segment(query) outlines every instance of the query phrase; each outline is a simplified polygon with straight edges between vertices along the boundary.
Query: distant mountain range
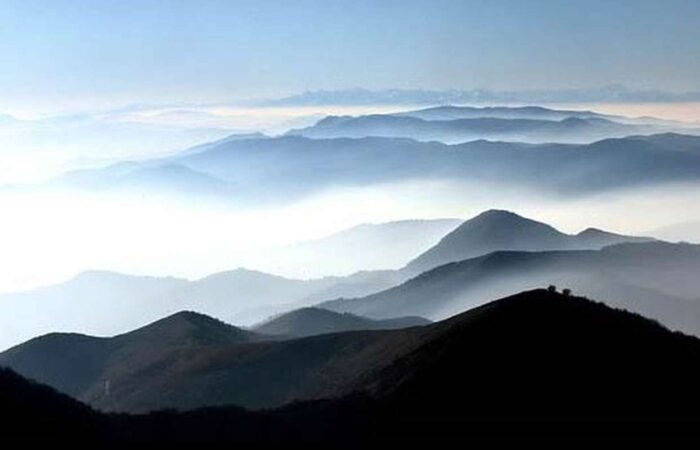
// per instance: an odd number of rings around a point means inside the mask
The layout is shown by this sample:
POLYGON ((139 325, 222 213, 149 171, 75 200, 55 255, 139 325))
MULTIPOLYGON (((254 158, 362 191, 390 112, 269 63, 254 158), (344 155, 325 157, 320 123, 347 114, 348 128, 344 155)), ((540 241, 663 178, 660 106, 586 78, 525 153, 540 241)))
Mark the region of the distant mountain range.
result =
POLYGON ((619 85, 609 85, 596 88, 584 89, 545 89, 535 90, 501 91, 486 89, 458 90, 390 89, 383 90, 353 89, 308 91, 303 93, 277 99, 263 100, 254 103, 263 106, 305 106, 328 105, 428 105, 442 104, 529 103, 591 103, 620 102, 659 102, 700 101, 700 92, 675 93, 657 90, 646 90, 634 89, 619 85))
MULTIPOLYGON (((579 196, 616 189, 700 180, 700 137, 673 133, 599 140, 589 144, 531 144, 480 140, 453 145, 436 142, 421 142, 407 138, 375 137, 313 139, 297 136, 226 140, 197 151, 151 161, 116 165, 97 171, 83 171, 58 178, 44 187, 139 194, 168 193, 182 199, 190 195, 201 199, 202 194, 241 206, 283 203, 332 188, 421 180, 447 182, 496 183, 500 186, 519 186, 546 192, 555 192, 564 197, 579 196)), ((393 116, 391 120, 421 120, 393 116)))
POLYGON ((0 350, 35 336, 53 331, 78 332, 104 336, 112 336, 146 324, 161 317, 183 310, 194 310, 234 323, 251 324, 284 310, 289 310, 339 296, 367 294, 395 284, 380 273, 359 274, 345 278, 333 277, 309 280, 296 280, 244 269, 217 273, 198 280, 190 281, 174 278, 143 277, 100 271, 86 272, 61 284, 18 293, 0 294, 0 303, 12 308, 14 315, 0 315, 0 327, 4 330, 0 337, 0 350))
MULTIPOLYGON (((496 117, 497 112, 489 111, 494 117, 482 117, 433 120, 427 120, 410 115, 373 115, 354 117, 327 117, 310 127, 291 131, 287 134, 319 139, 376 137, 397 138, 407 138, 423 141, 435 141, 452 144, 482 139, 534 143, 558 142, 563 143, 587 143, 606 138, 621 137, 637 134, 653 134, 663 130, 653 126, 624 124, 597 117, 570 117, 559 120, 552 120, 496 117)), ((427 113, 414 113, 423 116, 427 113)))
POLYGON ((418 317, 403 317, 381 320, 374 320, 348 313, 339 313, 315 307, 308 307, 295 310, 282 314, 254 327, 254 331, 265 335, 285 337, 302 337, 347 331, 366 330, 396 329, 427 325, 431 321, 418 317))
POLYGON ((395 113, 358 116, 329 116, 310 127, 290 131, 287 135, 272 137, 259 133, 236 134, 176 153, 143 161, 123 162, 102 168, 71 171, 44 184, 21 189, 74 189, 105 193, 133 194, 142 197, 174 196, 179 199, 215 199, 243 206, 265 202, 284 202, 334 187, 344 187, 410 180, 493 182, 503 185, 525 186, 548 191, 555 190, 563 195, 580 195, 617 188, 670 182, 697 181, 700 177, 700 125, 645 118, 630 118, 583 111, 550 109, 537 106, 503 107, 439 106, 395 113))
MULTIPOLYGON (((501 250, 551 250, 596 249, 615 243, 646 241, 650 239, 618 235, 597 230, 587 230, 577 235, 564 234, 547 225, 504 211, 488 211, 459 225, 456 220, 408 221, 358 227, 320 241, 303 244, 293 249, 308 265, 323 264, 324 258, 331 257, 358 261, 364 248, 368 256, 387 248, 401 250, 385 256, 397 256, 395 266, 415 257, 407 266, 399 270, 362 271, 342 277, 327 277, 305 280, 282 277, 252 270, 240 269, 218 273, 193 281, 174 278, 140 277, 101 271, 87 272, 60 284, 25 292, 0 294, 0 302, 13 307, 13 316, 0 316, 3 331, 0 348, 6 348, 38 335, 54 331, 85 333, 100 336, 111 336, 122 333, 181 310, 192 310, 240 325, 251 325, 276 314, 334 299, 363 297, 395 286, 423 272, 445 264, 501 250)), ((400 310, 390 310, 382 319, 404 316, 400 310)), ((443 318, 428 307, 429 318, 443 318)), ((513 291, 498 291, 499 296, 513 291)))
POLYGON ((524 106, 518 107, 496 106, 476 107, 447 105, 449 106, 439 106, 391 114, 394 116, 419 118, 428 121, 443 121, 465 119, 493 118, 498 119, 517 119, 551 121, 560 121, 571 118, 588 119, 594 118, 616 120, 630 120, 622 117, 607 115, 585 110, 568 110, 554 109, 537 106, 524 106))
MULTIPOLYGON (((355 372, 354 377, 362 377, 363 366, 352 367, 354 358, 378 358, 377 351, 387 351, 401 336, 370 335, 358 341, 355 334, 327 335, 333 330, 391 329, 424 325, 428 322, 419 318, 408 318, 380 322, 332 312, 320 315, 309 309, 294 312, 259 327, 257 331, 273 332, 274 340, 260 333, 242 330, 197 313, 181 312, 134 331, 111 338, 98 338, 84 335, 53 333, 29 341, 0 354, 0 365, 10 367, 24 375, 98 407, 109 410, 144 411, 164 407, 191 408, 210 405, 235 404, 256 408, 280 405, 296 398, 316 397, 325 392, 331 392, 345 372, 355 372), (315 346, 302 341, 281 341, 280 330, 287 336, 325 334, 315 346)), ((376 361, 371 364, 389 364, 389 358, 383 362, 376 361)), ((351 386, 345 386, 343 392, 350 393, 351 386)))
MULTIPOLYGON (((180 414, 173 412, 142 416, 100 416, 43 387, 29 384, 7 370, 0 371, 1 409, 11 425, 11 433, 34 429, 34 440, 46 430, 64 436, 51 428, 53 421, 25 422, 42 416, 37 409, 51 403, 57 421, 66 422, 68 431, 92 423, 78 439, 102 431, 113 440, 164 437, 162 442, 181 441, 186 436, 240 442, 336 442, 410 442, 415 436, 442 435, 453 431, 503 430, 535 432, 603 430, 621 423, 648 431, 680 421, 689 426, 700 418, 700 399, 694 387, 700 372, 700 340, 668 331, 655 322, 581 298, 538 289, 505 298, 432 325, 403 330, 351 332, 272 342, 227 342, 225 325, 201 326, 211 319, 189 317, 199 324, 200 343, 212 335, 217 336, 201 347, 192 344, 191 333, 167 333, 171 322, 161 322, 161 330, 143 337, 151 342, 149 359, 160 350, 158 335, 175 337, 167 343, 177 350, 177 362, 153 360, 149 370, 136 371, 129 377, 130 365, 123 364, 107 388, 104 382, 91 402, 103 408, 135 411, 167 406, 185 410, 204 405, 288 405, 276 410, 245 412, 232 406, 180 414), (318 400, 294 405, 288 402, 313 398, 318 400), (234 430, 230 433, 214 433, 218 429, 234 430)), ((46 337, 41 345, 15 348, 13 358, 36 359, 41 347, 51 348, 46 337)), ((56 346, 55 351, 71 353, 71 346, 56 346)), ((182 322, 175 320, 173 327, 182 331, 182 322)), ((81 367, 77 364, 70 376, 76 376, 81 367)))
POLYGON ((308 127, 289 131, 288 134, 316 138, 338 138, 385 137, 410 138, 421 141, 437 141, 450 144, 476 140, 495 140, 534 143, 556 142, 561 143, 587 143, 608 138, 676 132, 695 135, 700 134, 700 125, 646 117, 631 118, 622 116, 608 115, 586 110, 563 110, 532 106, 510 107, 505 106, 485 107, 455 106, 439 106, 390 114, 379 114, 356 116, 329 116, 308 127))

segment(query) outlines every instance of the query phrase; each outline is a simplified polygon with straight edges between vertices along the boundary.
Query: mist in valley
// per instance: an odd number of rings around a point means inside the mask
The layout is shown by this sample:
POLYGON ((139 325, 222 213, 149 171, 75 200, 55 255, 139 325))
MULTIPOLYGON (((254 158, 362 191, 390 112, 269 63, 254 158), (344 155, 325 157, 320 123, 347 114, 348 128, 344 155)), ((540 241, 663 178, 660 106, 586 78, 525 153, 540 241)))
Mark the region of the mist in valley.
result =
MULTIPOLYGON (((511 210, 573 232, 595 227, 622 233, 641 234, 660 228, 700 220, 700 207, 696 203, 699 185, 684 184, 614 192, 579 198, 561 198, 557 193, 523 189, 506 183, 498 186, 468 183, 409 181, 361 188, 339 188, 306 198, 283 207, 242 208, 219 201, 192 202, 160 197, 153 198, 123 195, 21 193, 3 192, 0 196, 3 211, 2 256, 3 275, 0 279, 0 289, 6 291, 29 288, 65 279, 84 270, 97 269, 136 274, 193 278, 241 266, 288 276, 307 278, 331 275, 346 275, 354 271, 398 268, 417 253, 435 243, 429 239, 410 251, 397 249, 397 261, 363 262, 353 257, 354 266, 345 264, 346 255, 325 255, 320 261, 309 261, 307 256, 299 255, 304 264, 293 260, 295 244, 320 239, 358 225, 416 219, 469 218, 487 209, 511 210)), ((692 242, 694 236, 678 237, 692 242)), ((350 249, 362 253, 368 249, 350 249)))
MULTIPOLYGON (((562 197, 559 193, 525 189, 518 185, 414 180, 355 188, 345 187, 332 188, 281 207, 244 207, 218 199, 195 202, 169 196, 88 193, 2 192, 3 219, 0 260, 3 316, 1 346, 7 347, 41 334, 57 331, 78 332, 101 336, 123 333, 180 310, 192 310, 216 316, 236 325, 251 325, 279 312, 338 298, 365 296, 402 282, 405 278, 380 274, 363 281, 361 277, 342 279, 359 271, 397 270, 431 247, 461 222, 489 209, 506 209, 553 225, 565 232, 576 233, 590 227, 634 235, 671 224, 700 219, 697 201, 700 185, 686 184, 624 190, 576 198, 562 197), (252 272, 237 272, 239 267, 285 278, 267 278, 252 272), (218 289, 206 276, 223 272, 218 289), (280 282, 278 291, 259 291, 280 282), (76 296, 75 279, 84 279, 76 296), (206 294, 196 288, 203 278, 206 294), (66 283, 71 287, 62 295, 61 284, 66 283)), ((443 311, 430 315, 431 319, 443 318, 472 306, 477 299, 489 299, 550 282, 565 284, 562 280, 543 277, 503 283, 475 293, 471 301, 452 303, 443 311)))

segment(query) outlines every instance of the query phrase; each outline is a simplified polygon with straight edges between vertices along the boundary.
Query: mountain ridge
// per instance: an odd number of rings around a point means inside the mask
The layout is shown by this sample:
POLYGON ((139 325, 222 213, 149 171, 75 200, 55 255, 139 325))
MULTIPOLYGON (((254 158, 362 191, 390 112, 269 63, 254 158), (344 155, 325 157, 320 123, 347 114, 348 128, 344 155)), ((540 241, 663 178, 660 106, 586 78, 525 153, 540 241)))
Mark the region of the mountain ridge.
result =
POLYGON ((594 250, 528 251, 498 251, 474 258, 445 264, 422 273, 392 288, 361 298, 343 298, 320 303, 320 307, 340 312, 349 312, 377 319, 409 314, 440 320, 459 312, 479 305, 480 298, 502 297, 512 291, 520 291, 551 284, 571 288, 576 292, 596 298, 614 307, 621 307, 660 321, 667 327, 693 334, 700 334, 700 308, 694 301, 699 284, 693 268, 700 264, 700 246, 653 241, 640 243, 622 243, 594 250))
MULTIPOLYGON (((586 195, 632 186, 700 180, 700 151, 696 151, 696 137, 685 134, 671 140, 664 134, 599 140, 588 144, 568 144, 554 143, 534 144, 483 141, 483 135, 470 142, 451 145, 434 142, 420 142, 406 138, 312 139, 295 136, 226 141, 192 154, 185 153, 145 162, 111 166, 105 169, 85 172, 85 176, 106 180, 128 178, 130 172, 160 164, 177 164, 225 183, 228 187, 210 192, 221 201, 243 205, 283 202, 306 196, 323 189, 361 184, 371 185, 400 180, 428 180, 457 181, 466 179, 529 187, 547 192, 554 190, 567 197, 586 195), (235 185, 235 196, 229 188, 235 185)), ((91 190, 90 186, 65 183, 65 189, 91 190)), ((115 183, 113 190, 128 188, 128 184, 115 183)), ((102 192, 109 192, 110 188, 107 182, 102 192)), ((185 184, 187 180, 177 178, 185 184)))
MULTIPOLYGON (((507 118, 493 116, 428 120, 411 115, 370 114, 362 116, 330 116, 309 127, 289 131, 286 135, 295 135, 313 138, 359 138, 366 137, 409 138, 421 141, 435 141, 452 144, 480 139, 486 139, 535 143, 557 142, 564 143, 588 143, 601 139, 642 133, 641 126, 619 123, 599 116, 593 117, 569 117, 564 115, 561 119, 507 118)), ((660 131, 649 126, 647 132, 652 133, 660 131)))
MULTIPOLYGON (((585 299, 537 289, 493 301, 481 307, 430 327, 421 333, 422 344, 406 352, 359 384, 367 393, 293 403, 277 409, 254 412, 231 406, 201 409, 187 412, 163 411, 147 415, 101 414, 47 387, 27 381, 8 369, 0 369, 0 415, 7 426, 7 436, 22 436, 25 442, 66 443, 93 448, 97 445, 123 446, 194 443, 227 446, 235 443, 277 448, 281 445, 342 446, 349 448, 380 443, 439 443, 457 435, 488 436, 492 441, 494 433, 541 434, 549 436, 554 432, 579 436, 583 433, 609 433, 695 432, 700 413, 696 383, 699 373, 700 340, 671 332, 653 321, 585 299)), ((329 339, 319 337, 298 340, 303 343, 329 339)))
POLYGON ((599 249, 608 245, 624 242, 646 242, 654 239, 646 237, 626 236, 592 228, 586 229, 576 234, 566 234, 545 223, 526 218, 510 211, 494 210, 485 211, 466 221, 445 236, 433 247, 411 261, 402 270, 411 275, 415 275, 447 263, 473 258, 496 251, 505 250, 529 250, 534 251, 599 249))
POLYGON ((284 337, 301 337, 349 331, 397 329, 430 324, 428 320, 418 317, 400 317, 383 320, 374 320, 347 313, 340 313, 315 307, 305 307, 281 314, 251 328, 261 334, 284 337))
MULTIPOLYGON (((593 372, 611 370, 615 375, 638 372, 650 357, 660 365, 663 360, 675 368, 686 367, 692 370, 683 372, 679 393, 693 381, 698 367, 692 355, 700 352, 698 339, 669 331, 654 321, 583 298, 536 289, 497 299, 438 323, 401 330, 357 331, 314 336, 286 341, 266 341, 199 349, 200 354, 184 353, 155 372, 140 372, 140 381, 112 378, 112 405, 98 397, 88 397, 93 404, 111 410, 143 411, 165 407, 187 410, 203 406, 242 404, 254 408, 279 407, 294 401, 349 397, 360 392, 416 419, 452 411, 462 417, 506 417, 525 405, 555 416, 572 407, 587 411, 593 406, 606 412, 623 411, 631 405, 676 404, 665 390, 644 391, 651 397, 638 397, 640 387, 655 376, 645 370, 637 373, 645 380, 615 387, 626 402, 602 401, 609 398, 609 380, 600 377, 590 382, 593 372), (590 381, 563 397, 554 394, 562 382, 578 378, 590 381), (512 380, 513 370, 520 366, 524 380, 512 380), (543 392, 551 393, 532 403, 543 392), (534 391, 522 386, 539 386, 534 391), (510 377, 513 385, 503 384, 510 377)), ((655 366, 657 376, 666 372, 659 366, 655 366)))
POLYGON ((87 392, 99 392, 98 396, 103 395, 105 379, 118 378, 118 374, 128 370, 147 373, 165 363, 176 364, 182 352, 192 353, 199 349, 247 343, 266 339, 256 333, 237 328, 207 316, 189 311, 183 311, 163 318, 143 327, 110 338, 89 336, 76 333, 52 333, 29 340, 0 354, 0 364, 11 367, 37 381, 49 384, 58 390, 79 399, 87 392))

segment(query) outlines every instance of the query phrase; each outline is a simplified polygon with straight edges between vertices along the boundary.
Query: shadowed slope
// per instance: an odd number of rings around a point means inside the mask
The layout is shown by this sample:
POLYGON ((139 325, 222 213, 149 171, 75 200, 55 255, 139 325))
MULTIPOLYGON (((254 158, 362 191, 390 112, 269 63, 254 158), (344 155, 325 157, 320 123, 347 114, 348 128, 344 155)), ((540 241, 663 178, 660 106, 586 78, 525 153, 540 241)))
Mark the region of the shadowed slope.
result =
POLYGON ((687 391, 699 374, 700 340, 671 332, 653 321, 577 297, 568 297, 542 290, 534 290, 493 302, 435 325, 432 329, 436 336, 410 354, 403 357, 382 373, 378 391, 382 392, 397 386, 387 397, 392 406, 405 415, 423 418, 465 416, 476 420, 513 418, 526 420, 549 419, 631 419, 690 414, 697 419, 699 410, 697 390, 687 391))
POLYGON ((352 314, 335 312, 318 308, 309 308, 298 309, 271 319, 255 327, 254 330, 262 334, 286 337, 301 337, 338 332, 362 330, 396 329, 427 325, 431 321, 418 317, 401 317, 393 319, 379 320, 373 320, 352 314))
MULTIPOLYGON (((365 394, 292 405, 256 414, 233 408, 198 410, 183 414, 161 413, 144 416, 98 416, 43 387, 34 387, 7 371, 0 371, 0 394, 3 400, 14 395, 15 402, 0 402, 3 418, 21 410, 41 411, 38 407, 55 401, 56 408, 48 410, 61 419, 62 429, 79 432, 84 415, 88 415, 87 424, 101 424, 96 435, 115 443, 243 443, 263 445, 299 443, 354 447, 361 443, 415 443, 418 437, 430 437, 435 444, 448 436, 517 431, 530 433, 624 431, 640 432, 693 430, 700 417, 700 395, 695 387, 700 371, 700 340, 669 331, 653 321, 580 298, 537 289, 498 300, 445 321, 405 333, 387 331, 330 335, 293 341, 311 350, 320 342, 344 336, 360 337, 370 335, 385 335, 418 342, 394 357, 391 362, 368 372, 352 388, 365 394)), ((10 432, 23 433, 35 441, 51 430, 38 425, 34 415, 17 415, 10 432)), ((80 432, 73 439, 89 436, 80 432)))
POLYGON ((173 315, 131 332, 111 338, 99 338, 76 334, 54 333, 36 338, 0 354, 0 365, 10 366, 24 376, 49 385, 82 400, 89 394, 101 398, 107 394, 105 382, 119 379, 126 373, 144 377, 158 373, 166 374, 165 370, 171 364, 176 364, 182 356, 206 348, 245 343, 260 338, 254 333, 242 330, 206 316, 191 312, 182 312, 173 315))

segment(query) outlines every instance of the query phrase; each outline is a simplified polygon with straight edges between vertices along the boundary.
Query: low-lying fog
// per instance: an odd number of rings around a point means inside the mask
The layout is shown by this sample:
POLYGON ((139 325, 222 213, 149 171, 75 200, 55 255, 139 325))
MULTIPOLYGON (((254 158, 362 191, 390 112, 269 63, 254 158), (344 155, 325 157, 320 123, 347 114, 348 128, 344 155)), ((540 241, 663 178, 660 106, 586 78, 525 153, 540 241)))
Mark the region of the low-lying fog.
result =
POLYGON ((359 107, 340 106, 298 107, 247 107, 224 105, 198 105, 148 106, 144 105, 97 112, 86 112, 71 114, 60 113, 41 115, 22 113, 16 116, 0 113, 0 185, 12 183, 29 183, 48 179, 68 170, 102 167, 124 159, 141 159, 169 154, 236 133, 264 132, 271 134, 283 133, 291 128, 309 126, 328 114, 347 115, 394 112, 408 107, 385 106, 359 107))
POLYGON ((282 207, 251 208, 243 209, 217 202, 195 202, 122 196, 14 193, 6 191, 0 195, 2 222, 0 229, 0 291, 21 290, 64 280, 84 270, 98 269, 145 275, 167 275, 195 278, 241 266, 287 276, 304 278, 346 274, 355 270, 398 268, 408 260, 386 261, 368 260, 356 267, 343 260, 343 255, 301 264, 294 252, 285 251, 284 245, 320 238, 361 223, 374 223, 405 219, 450 218, 467 219, 486 209, 507 209, 551 224, 567 232, 576 232, 591 226, 622 233, 641 234, 657 229, 700 220, 699 185, 681 185, 620 191, 571 200, 504 184, 496 185, 417 181, 358 188, 335 189, 282 207))

